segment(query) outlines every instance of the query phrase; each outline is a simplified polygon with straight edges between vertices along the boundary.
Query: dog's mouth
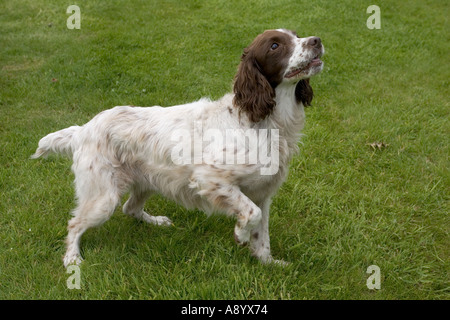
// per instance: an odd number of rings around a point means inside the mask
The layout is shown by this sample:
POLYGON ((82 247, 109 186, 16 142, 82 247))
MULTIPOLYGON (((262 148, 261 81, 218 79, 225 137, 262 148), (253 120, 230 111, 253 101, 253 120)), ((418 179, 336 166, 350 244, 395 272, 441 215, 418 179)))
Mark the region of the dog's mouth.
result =
POLYGON ((285 78, 292 78, 299 74, 308 70, 314 67, 321 66, 323 63, 321 59, 320 61, 320 58, 322 54, 320 53, 319 53, 312 59, 310 61, 306 66, 304 66, 294 69, 285 75, 285 78))

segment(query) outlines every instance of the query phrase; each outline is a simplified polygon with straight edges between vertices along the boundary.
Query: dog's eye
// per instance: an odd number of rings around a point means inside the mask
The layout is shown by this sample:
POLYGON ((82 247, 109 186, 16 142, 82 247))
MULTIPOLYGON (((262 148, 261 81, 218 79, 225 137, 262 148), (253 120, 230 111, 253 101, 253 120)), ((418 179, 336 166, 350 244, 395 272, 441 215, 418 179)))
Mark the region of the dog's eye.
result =
POLYGON ((278 48, 279 46, 279 44, 275 43, 274 42, 271 46, 271 49, 274 50, 278 48))

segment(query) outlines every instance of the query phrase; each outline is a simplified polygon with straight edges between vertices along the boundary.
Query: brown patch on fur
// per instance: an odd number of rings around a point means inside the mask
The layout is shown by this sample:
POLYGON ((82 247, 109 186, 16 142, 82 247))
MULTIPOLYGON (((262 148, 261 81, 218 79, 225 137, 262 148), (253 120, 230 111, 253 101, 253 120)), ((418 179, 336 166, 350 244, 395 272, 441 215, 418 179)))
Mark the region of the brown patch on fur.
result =
POLYGON ((220 184, 218 183, 214 183, 213 186, 209 191, 209 192, 213 193, 215 192, 220 188, 220 184))
POLYGON ((229 169, 228 170, 220 168, 215 165, 209 165, 210 168, 214 170, 214 175, 228 181, 229 182, 233 180, 233 178, 235 175, 233 171, 229 169))
POLYGON ((218 195, 214 200, 214 204, 218 206, 218 207, 225 208, 229 207, 231 204, 231 203, 228 196, 224 195, 218 195))
POLYGON ((299 81, 297 85, 296 84, 295 93, 296 99, 298 103, 302 102, 304 106, 310 106, 313 98, 313 90, 309 83, 309 79, 304 79, 300 81, 299 81))
POLYGON ((243 111, 252 122, 258 122, 264 119, 271 114, 275 105, 275 88, 282 80, 282 72, 287 64, 289 57, 293 49, 291 41, 290 43, 291 36, 281 32, 271 30, 265 32, 257 37, 250 46, 245 49, 235 79, 233 90, 235 94, 233 102, 239 110, 239 116, 243 111), (271 49, 272 43, 278 43, 277 49, 271 49))
POLYGON ((141 134, 139 138, 138 142, 143 143, 144 143, 150 139, 153 135, 154 134, 149 132, 145 132, 141 134))

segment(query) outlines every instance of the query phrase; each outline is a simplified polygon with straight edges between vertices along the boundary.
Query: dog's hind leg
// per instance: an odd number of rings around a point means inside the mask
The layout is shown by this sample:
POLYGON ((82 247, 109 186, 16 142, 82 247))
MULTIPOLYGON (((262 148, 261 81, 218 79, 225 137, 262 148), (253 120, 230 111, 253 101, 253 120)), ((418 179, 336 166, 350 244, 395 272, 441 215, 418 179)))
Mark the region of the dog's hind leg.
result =
POLYGON ((82 260, 79 247, 81 236, 89 228, 101 225, 108 220, 113 213, 119 201, 119 197, 115 195, 106 194, 98 198, 84 199, 79 199, 79 205, 74 211, 74 217, 69 221, 68 228, 68 235, 66 239, 67 250, 64 259, 64 263, 65 267, 71 264, 79 264, 82 260))
POLYGON ((124 205, 123 208, 123 212, 126 214, 136 218, 145 222, 157 225, 161 225, 168 226, 172 225, 172 221, 168 218, 164 216, 152 216, 144 211, 144 207, 146 200, 150 197, 153 192, 141 190, 137 187, 133 187, 130 194, 130 197, 124 205))
POLYGON ((92 167, 100 168, 99 163, 93 160, 87 168, 82 164, 74 165, 73 168, 75 175, 75 182, 78 205, 73 212, 74 217, 68 222, 68 235, 66 239, 67 250, 63 260, 66 267, 71 264, 79 264, 82 260, 79 247, 81 236, 89 228, 101 225, 110 218, 120 201, 121 193, 117 186, 121 184, 117 180, 117 176, 114 171, 110 166, 104 166, 93 172, 92 167))

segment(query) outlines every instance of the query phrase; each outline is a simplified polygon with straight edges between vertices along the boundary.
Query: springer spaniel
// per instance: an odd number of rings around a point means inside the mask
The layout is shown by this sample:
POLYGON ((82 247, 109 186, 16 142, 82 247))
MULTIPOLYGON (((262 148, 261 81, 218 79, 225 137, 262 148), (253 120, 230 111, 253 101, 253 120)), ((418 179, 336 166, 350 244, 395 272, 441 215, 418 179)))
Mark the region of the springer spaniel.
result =
POLYGON ((234 237, 239 245, 249 245, 252 254, 264 263, 283 262, 273 259, 270 252, 269 231, 269 209, 272 197, 286 178, 290 159, 298 150, 299 133, 304 125, 304 107, 309 105, 314 95, 308 79, 322 70, 323 64, 320 58, 324 52, 320 37, 299 38, 295 32, 283 29, 262 32, 244 51, 233 83, 233 91, 216 101, 204 99, 187 104, 163 108, 158 106, 148 107, 119 106, 100 113, 83 126, 74 126, 49 134, 40 140, 38 148, 32 159, 54 153, 64 154, 73 158, 72 169, 75 175, 77 206, 68 225, 67 250, 63 260, 65 266, 82 261, 79 248, 80 238, 87 229, 102 224, 110 218, 126 192, 131 195, 122 208, 124 213, 146 222, 158 225, 172 225, 171 220, 164 216, 152 216, 144 211, 144 204, 151 194, 159 193, 189 208, 197 208, 207 213, 220 212, 236 218, 234 237))

